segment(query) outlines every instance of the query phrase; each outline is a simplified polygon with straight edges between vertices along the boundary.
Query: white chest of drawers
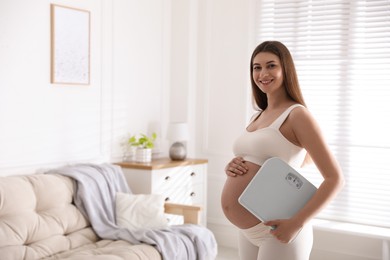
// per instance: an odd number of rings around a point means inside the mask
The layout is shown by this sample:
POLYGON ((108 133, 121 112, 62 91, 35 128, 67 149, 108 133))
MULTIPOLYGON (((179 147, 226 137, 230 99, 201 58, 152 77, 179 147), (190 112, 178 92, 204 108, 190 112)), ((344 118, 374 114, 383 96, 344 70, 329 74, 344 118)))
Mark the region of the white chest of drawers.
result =
MULTIPOLYGON (((121 166, 128 184, 132 192, 136 194, 160 194, 164 196, 165 200, 174 203, 179 203, 193 205, 199 205, 202 207, 201 216, 201 224, 206 226, 207 207, 206 203, 207 199, 206 195, 207 189, 207 160, 199 159, 187 159, 183 161, 172 161, 168 158, 154 159, 151 163, 143 163, 129 162, 117 163, 121 166)), ((177 224, 181 221, 170 216, 170 220, 173 224, 177 224)))

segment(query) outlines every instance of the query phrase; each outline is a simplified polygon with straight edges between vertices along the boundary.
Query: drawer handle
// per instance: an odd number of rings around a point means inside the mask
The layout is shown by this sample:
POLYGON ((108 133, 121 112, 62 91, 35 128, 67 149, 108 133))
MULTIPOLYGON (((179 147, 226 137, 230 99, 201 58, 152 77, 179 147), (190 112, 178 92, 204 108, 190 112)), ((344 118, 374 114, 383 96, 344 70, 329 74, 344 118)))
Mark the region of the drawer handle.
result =
POLYGON ((191 197, 195 197, 196 195, 196 193, 195 192, 191 192, 190 195, 191 197))
POLYGON ((195 172, 191 172, 190 176, 192 177, 196 176, 196 173, 195 172))
POLYGON ((165 179, 166 181, 170 180, 171 177, 170 176, 166 176, 165 179))

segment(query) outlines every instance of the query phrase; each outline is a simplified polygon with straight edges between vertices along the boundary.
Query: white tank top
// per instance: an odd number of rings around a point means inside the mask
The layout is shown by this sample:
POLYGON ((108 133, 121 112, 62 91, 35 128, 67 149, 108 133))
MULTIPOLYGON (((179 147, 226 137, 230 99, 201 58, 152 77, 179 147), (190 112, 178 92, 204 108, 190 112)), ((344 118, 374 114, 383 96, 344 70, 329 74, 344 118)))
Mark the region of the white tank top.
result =
POLYGON ((294 108, 303 105, 295 104, 286 109, 270 126, 249 132, 247 130, 234 142, 233 149, 235 156, 241 156, 245 160, 261 166, 266 160, 272 157, 279 157, 289 164, 294 167, 300 167, 303 163, 306 153, 304 149, 292 143, 284 137, 280 131, 280 127, 294 108))

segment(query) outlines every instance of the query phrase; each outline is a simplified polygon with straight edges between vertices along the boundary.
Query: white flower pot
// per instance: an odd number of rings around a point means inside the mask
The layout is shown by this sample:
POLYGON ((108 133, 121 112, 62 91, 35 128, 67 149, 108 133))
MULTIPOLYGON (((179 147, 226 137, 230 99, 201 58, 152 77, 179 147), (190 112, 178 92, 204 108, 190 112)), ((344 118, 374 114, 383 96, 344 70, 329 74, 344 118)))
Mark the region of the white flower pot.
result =
POLYGON ((125 152, 123 156, 123 161, 126 162, 134 162, 135 160, 135 158, 137 147, 133 146, 129 146, 125 152))
POLYGON ((135 157, 135 161, 138 162, 144 163, 151 162, 152 160, 152 149, 148 148, 139 148, 136 150, 135 157))

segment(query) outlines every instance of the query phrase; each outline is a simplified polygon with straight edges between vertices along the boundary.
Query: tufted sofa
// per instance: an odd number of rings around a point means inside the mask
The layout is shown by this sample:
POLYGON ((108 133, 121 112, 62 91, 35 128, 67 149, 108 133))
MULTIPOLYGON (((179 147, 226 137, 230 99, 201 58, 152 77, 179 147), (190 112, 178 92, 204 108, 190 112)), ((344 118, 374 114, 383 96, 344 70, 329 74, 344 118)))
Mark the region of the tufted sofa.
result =
MULTIPOLYGON (((125 241, 119 240, 104 240, 99 238, 91 227, 89 220, 83 216, 73 203, 73 195, 76 189, 76 184, 74 180, 66 176, 54 174, 36 174, 32 175, 0 177, 0 260, 34 259, 70 259, 74 260, 99 259, 109 260, 132 259, 161 259, 159 252, 152 246, 144 244, 133 245, 125 241)), ((199 223, 200 207, 172 204, 165 204, 165 213, 184 215, 185 223, 199 223)))

